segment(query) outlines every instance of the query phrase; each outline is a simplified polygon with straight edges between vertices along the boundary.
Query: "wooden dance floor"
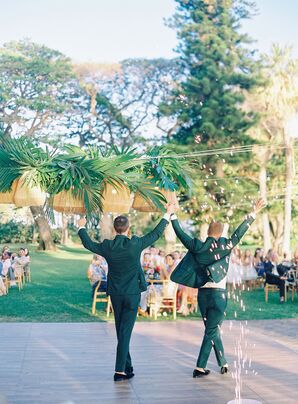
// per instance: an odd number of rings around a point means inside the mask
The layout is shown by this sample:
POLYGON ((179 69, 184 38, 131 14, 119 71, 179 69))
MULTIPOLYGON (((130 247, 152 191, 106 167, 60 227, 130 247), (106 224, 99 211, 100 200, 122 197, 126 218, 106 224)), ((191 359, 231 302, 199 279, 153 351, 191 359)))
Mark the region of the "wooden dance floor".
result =
POLYGON ((226 321, 223 328, 223 336, 227 357, 230 363, 231 372, 227 375, 220 375, 213 352, 209 364, 212 373, 204 379, 193 379, 192 374, 203 330, 202 323, 198 321, 156 322, 137 322, 131 350, 136 376, 132 381, 115 384, 112 379, 114 367, 115 343, 114 325, 110 323, 4 323, 0 324, 1 345, 0 368, 0 404, 61 404, 118 403, 158 403, 171 404, 180 403, 223 404, 235 398, 235 387, 239 386, 235 369, 240 370, 241 394, 243 398, 257 400, 263 403, 298 403, 298 345, 297 341, 298 329, 298 319, 285 320, 237 322, 226 321))

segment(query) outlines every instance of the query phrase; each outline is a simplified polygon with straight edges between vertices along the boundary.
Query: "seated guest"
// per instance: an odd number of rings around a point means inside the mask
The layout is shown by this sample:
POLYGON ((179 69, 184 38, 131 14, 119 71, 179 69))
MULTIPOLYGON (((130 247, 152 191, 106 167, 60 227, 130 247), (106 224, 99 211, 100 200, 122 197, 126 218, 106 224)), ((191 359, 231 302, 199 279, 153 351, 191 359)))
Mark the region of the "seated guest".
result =
POLYGON ((104 258, 98 255, 94 254, 93 259, 88 269, 87 275, 91 282, 92 286, 92 298, 94 295, 94 293, 97 286, 100 281, 99 291, 106 292, 107 288, 107 273, 108 271, 107 264, 104 258))
POLYGON ((1 276, 3 277, 10 276, 10 278, 11 280, 13 275, 12 272, 13 272, 11 266, 11 259, 12 253, 7 251, 5 251, 2 255, 2 269, 1 276))
POLYGON ((242 280, 242 276, 243 272, 241 264, 241 254, 240 249, 236 247, 232 250, 228 268, 227 279, 228 291, 234 291, 235 287, 240 285, 240 284, 242 280))
POLYGON ((270 249, 267 254, 264 261, 265 280, 265 284, 267 283, 269 284, 278 286, 280 293, 280 303, 284 303, 285 293, 285 282, 288 278, 285 276, 279 276, 276 269, 277 255, 274 251, 275 250, 270 249))
POLYGON ((141 264, 143 270, 145 274, 145 278, 148 277, 149 274, 154 273, 154 264, 152 258, 152 256, 150 252, 146 252, 145 254, 144 252, 143 258, 141 264))
POLYGON ((258 276, 263 277, 265 273, 264 264, 263 250, 261 248, 257 248, 255 251, 253 262, 253 264, 258 276))
POLYGON ((165 263, 161 265, 160 272, 160 279, 163 280, 169 280, 170 278, 171 273, 172 273, 176 266, 174 254, 167 254, 165 258, 165 263))
POLYGON ((242 259, 243 276, 243 280, 247 282, 247 283, 250 288, 253 284, 253 283, 257 278, 257 273, 253 265, 253 258, 251 250, 247 249, 242 254, 242 259))
POLYGON ((7 275, 10 280, 10 285, 13 287, 17 286, 15 281, 15 277, 14 270, 12 266, 12 253, 7 251, 5 251, 2 256, 2 271, 1 275, 4 279, 7 275))
POLYGON ((14 271, 19 273, 22 274, 24 270, 24 267, 29 264, 30 260, 30 256, 26 256, 26 249, 24 248, 20 248, 18 254, 19 255, 14 254, 12 255, 13 259, 13 267, 14 271))
POLYGON ((159 255, 162 262, 164 261, 166 255, 164 250, 159 250, 159 255))
POLYGON ((28 248, 24 248, 25 252, 25 256, 27 260, 24 266, 24 272, 26 276, 30 273, 30 254, 28 248))
POLYGON ((2 277, 0 277, 0 296, 3 296, 7 294, 7 291, 4 283, 2 277))
POLYGON ((174 258, 175 263, 176 267, 181 260, 181 256, 180 252, 176 250, 176 252, 175 250, 172 254, 174 258))
POLYGON ((3 255, 3 253, 10 250, 10 249, 8 245, 4 245, 2 249, 1 255, 3 255))
POLYGON ((149 250, 153 264, 154 268, 158 267, 159 269, 160 265, 160 264, 163 259, 159 254, 160 250, 153 245, 151 245, 149 250))

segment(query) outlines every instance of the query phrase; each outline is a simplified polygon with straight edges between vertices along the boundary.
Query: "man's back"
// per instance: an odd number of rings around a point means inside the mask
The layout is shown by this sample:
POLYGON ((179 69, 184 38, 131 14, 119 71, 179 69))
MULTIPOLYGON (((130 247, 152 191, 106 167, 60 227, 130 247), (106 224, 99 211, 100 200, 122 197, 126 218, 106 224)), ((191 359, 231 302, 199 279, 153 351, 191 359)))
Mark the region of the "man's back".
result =
POLYGON ((104 240, 103 245, 103 250, 104 256, 108 264, 109 271, 108 274, 108 294, 122 295, 123 294, 132 294, 139 293, 140 287, 140 281, 141 271, 140 258, 142 250, 141 247, 140 238, 134 236, 131 239, 123 235, 117 235, 114 240, 104 240))
POLYGON ((108 273, 107 294, 112 295, 122 295, 137 294, 146 289, 146 284, 140 261, 141 252, 156 241, 160 237, 168 223, 167 219, 162 219, 158 224, 153 231, 142 237, 133 236, 131 239, 125 235, 118 234, 113 240, 105 240, 101 243, 93 242, 89 237, 85 228, 79 229, 79 235, 85 248, 104 257, 108 264, 108 273))

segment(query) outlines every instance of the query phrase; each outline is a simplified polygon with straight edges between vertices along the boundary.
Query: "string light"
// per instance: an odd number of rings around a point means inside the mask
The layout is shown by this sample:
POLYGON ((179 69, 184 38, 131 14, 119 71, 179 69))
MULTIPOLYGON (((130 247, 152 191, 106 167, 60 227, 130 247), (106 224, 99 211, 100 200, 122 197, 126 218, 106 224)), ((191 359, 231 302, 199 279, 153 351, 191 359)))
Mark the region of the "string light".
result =
MULTIPOLYGON (((149 160, 156 159, 179 158, 196 157, 219 156, 225 154, 230 154, 235 155, 235 154, 252 152, 256 144, 250 144, 252 145, 240 146, 235 146, 224 148, 213 149, 209 149, 201 151, 189 153, 179 153, 171 155, 167 155, 149 156, 145 155, 140 157, 140 159, 149 160)), ((275 149, 285 149, 289 146, 269 143, 264 145, 258 145, 258 150, 267 149, 268 147, 272 148, 273 145, 275 149)), ((206 164, 203 164, 202 168, 206 168, 206 164)), ((294 146, 293 149, 297 149, 298 146, 294 146)), ((224 158, 223 160, 224 164, 225 162, 224 158)))

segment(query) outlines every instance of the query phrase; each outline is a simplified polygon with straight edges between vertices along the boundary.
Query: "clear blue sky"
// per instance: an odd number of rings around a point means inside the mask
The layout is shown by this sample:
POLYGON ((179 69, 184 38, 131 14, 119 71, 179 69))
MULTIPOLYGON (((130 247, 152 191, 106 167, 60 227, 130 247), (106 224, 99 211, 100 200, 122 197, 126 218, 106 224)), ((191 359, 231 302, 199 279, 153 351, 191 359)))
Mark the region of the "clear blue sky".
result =
MULTIPOLYGON (((176 33, 164 25, 163 19, 171 16, 175 8, 175 0, 5 0, 1 0, 0 45, 7 41, 21 39, 26 37, 59 50, 77 61, 115 62, 130 57, 174 57, 173 49, 176 44, 176 33)), ((244 29, 259 42, 255 45, 262 51, 268 51, 272 42, 278 42, 282 44, 293 44, 295 55, 298 56, 298 0, 256 0, 260 14, 251 21, 245 23, 244 29)))

